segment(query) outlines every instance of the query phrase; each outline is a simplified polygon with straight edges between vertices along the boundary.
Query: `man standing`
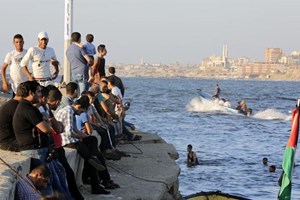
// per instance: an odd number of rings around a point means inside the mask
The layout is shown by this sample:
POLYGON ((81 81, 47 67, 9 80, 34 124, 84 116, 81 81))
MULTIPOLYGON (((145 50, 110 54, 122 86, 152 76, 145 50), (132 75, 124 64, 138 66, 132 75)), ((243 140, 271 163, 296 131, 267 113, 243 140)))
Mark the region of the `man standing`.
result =
POLYGON ((97 48, 98 54, 97 58, 96 58, 92 67, 93 69, 93 73, 92 73, 94 81, 95 82, 99 84, 100 84, 101 78, 104 77, 105 77, 105 59, 104 57, 106 56, 107 52, 106 46, 104 44, 100 44, 97 48))
POLYGON ((215 89, 215 95, 214 93, 213 98, 215 98, 219 99, 220 98, 220 94, 221 90, 218 84, 216 84, 215 89))
POLYGON ((17 87, 19 84, 27 80, 26 75, 25 77, 20 67, 20 63, 22 59, 25 55, 27 51, 28 50, 23 49, 24 41, 22 35, 18 34, 16 34, 13 39, 13 43, 16 49, 8 53, 7 54, 4 61, 2 68, 2 87, 4 92, 8 92, 8 82, 6 76, 6 70, 10 65, 10 79, 11 87, 14 93, 13 96, 16 93, 17 87))
POLYGON ((29 80, 34 80, 38 81, 41 85, 46 86, 52 84, 53 84, 52 80, 56 79, 57 76, 59 72, 59 66, 58 68, 59 63, 57 60, 54 49, 50 47, 47 47, 49 40, 48 34, 45 32, 40 32, 38 35, 38 46, 29 48, 28 52, 26 54, 22 60, 20 64, 21 67, 23 71, 29 80), (33 72, 31 74, 29 71, 27 66, 30 60, 32 63, 32 68, 33 72), (55 70, 54 74, 52 76, 51 71, 51 65, 53 65, 55 70))
POLYGON ((72 72, 71 79, 72 81, 78 83, 80 89, 79 94, 80 92, 88 90, 89 86, 88 82, 89 78, 89 73, 88 75, 89 67, 91 64, 92 66, 92 61, 88 54, 86 52, 81 43, 81 35, 79 32, 75 32, 71 34, 71 36, 72 44, 69 46, 66 52, 67 59, 69 60, 71 67, 71 74, 72 72))

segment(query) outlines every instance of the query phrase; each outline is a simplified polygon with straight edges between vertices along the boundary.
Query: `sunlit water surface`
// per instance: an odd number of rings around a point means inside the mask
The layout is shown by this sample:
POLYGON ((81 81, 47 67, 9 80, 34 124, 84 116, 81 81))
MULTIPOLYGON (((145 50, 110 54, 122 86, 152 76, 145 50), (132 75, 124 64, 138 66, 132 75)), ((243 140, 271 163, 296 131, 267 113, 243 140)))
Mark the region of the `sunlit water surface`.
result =
MULTIPOLYGON (((296 100, 299 96, 300 84, 295 82, 248 81, 232 80, 211 80, 176 78, 123 78, 126 89, 125 100, 131 101, 131 107, 127 114, 127 120, 134 123, 138 129, 148 132, 158 134, 169 143, 173 144, 179 153, 179 158, 176 162, 181 167, 180 182, 180 191, 183 196, 203 191, 220 191, 233 194, 240 194, 252 199, 276 199, 279 188, 277 182, 282 170, 281 166, 283 153, 290 133, 291 123, 291 111, 296 104, 296 100), (223 112, 213 104, 201 102, 197 95, 197 89, 201 88, 208 93, 213 93, 214 87, 217 82, 221 88, 221 96, 230 100, 232 105, 243 98, 253 110, 253 116, 247 117, 223 112), (186 167, 186 148, 187 144, 192 144, 200 160, 200 165, 190 168, 186 167), (262 166, 262 157, 268 157, 269 165, 274 164, 277 168, 275 173, 268 173, 268 166, 262 166)), ((292 199, 300 199, 300 166, 294 168, 292 199)), ((299 163, 299 153, 294 160, 299 163)))

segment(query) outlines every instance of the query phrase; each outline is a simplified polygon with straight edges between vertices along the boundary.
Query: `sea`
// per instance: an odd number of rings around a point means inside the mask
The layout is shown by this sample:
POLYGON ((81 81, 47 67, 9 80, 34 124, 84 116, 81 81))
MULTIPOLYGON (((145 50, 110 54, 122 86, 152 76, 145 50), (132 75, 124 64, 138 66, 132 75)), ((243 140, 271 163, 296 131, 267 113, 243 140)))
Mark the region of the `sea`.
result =
MULTIPOLYGON (((136 77, 134 78, 123 78, 125 89, 125 101, 129 101, 131 105, 126 117, 127 121, 134 123, 137 129, 159 135, 167 142, 174 145, 179 154, 179 158, 175 160, 181 169, 179 178, 180 188, 180 193, 184 196, 204 191, 220 191, 253 199, 276 200, 279 189, 278 180, 282 171, 282 162, 284 151, 291 131, 291 113, 300 95, 300 82, 278 81, 234 80, 200 79, 196 78, 148 78, 136 77), (233 107, 242 99, 246 100, 247 106, 253 110, 253 115, 249 117, 226 112, 214 104, 201 102, 196 91, 200 89, 212 95, 216 83, 221 87, 221 97, 231 101, 233 107), (186 148, 188 144, 193 144, 193 149, 197 154, 200 164, 193 167, 187 167, 186 162, 187 152, 186 148), (276 165, 276 172, 270 173, 268 169, 270 165, 276 165), (265 157, 269 158, 268 166, 263 165, 261 160, 265 157)), ((293 174, 292 199, 300 199, 300 155, 296 154, 293 174)))

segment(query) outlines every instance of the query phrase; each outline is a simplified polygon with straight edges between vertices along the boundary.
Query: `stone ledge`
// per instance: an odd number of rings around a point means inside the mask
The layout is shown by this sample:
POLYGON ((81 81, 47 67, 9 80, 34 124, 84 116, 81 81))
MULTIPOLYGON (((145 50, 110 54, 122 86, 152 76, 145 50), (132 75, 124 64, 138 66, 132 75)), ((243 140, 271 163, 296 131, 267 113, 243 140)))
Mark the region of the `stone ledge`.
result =
MULTIPOLYGON (((122 157, 122 159, 118 161, 107 161, 107 165, 112 179, 122 187, 111 191, 112 194, 105 197, 105 199, 113 199, 132 200, 136 199, 155 200, 169 200, 180 199, 178 177, 180 173, 180 169, 174 160, 178 158, 178 154, 173 145, 168 144, 157 135, 139 132, 135 132, 135 133, 143 136, 143 140, 129 144, 118 145, 118 149, 126 152, 132 156, 130 157, 122 157)), ((70 165, 73 169, 75 174, 77 183, 80 187, 83 194, 87 200, 91 199, 92 200, 102 199, 104 195, 92 195, 90 192, 90 186, 82 184, 81 178, 83 163, 83 159, 81 159, 76 150, 65 148, 67 158, 70 165)), ((12 173, 10 169, 1 162, 0 169, 1 178, 0 179, 0 200, 10 200, 14 199, 14 195, 16 180, 16 176, 12 173)), ((30 165, 30 159, 26 157, 22 156, 18 153, 5 151, 0 150, 1 158, 11 165, 16 169, 20 166, 23 168, 19 173, 23 176, 29 173, 30 165)))
MULTIPOLYGON (((10 200, 14 199, 14 194, 17 177, 7 165, 5 165, 1 160, 0 163, 0 177, 1 175, 0 182, 0 199, 3 200, 10 200)), ((19 171, 19 174, 23 177, 27 175, 25 174, 28 174, 30 167, 30 159, 27 157, 20 155, 20 153, 6 151, 0 150, 0 154, 2 159, 13 168, 17 171, 19 171)))
MULTIPOLYGON (((173 145, 166 143, 158 136, 146 133, 137 132, 135 133, 143 136, 143 140, 127 144, 118 145, 118 149, 129 154, 132 157, 122 157, 121 160, 115 161, 107 161, 107 165, 112 179, 122 187, 111 191, 111 195, 105 196, 105 199, 112 200, 118 199, 127 200, 168 200, 181 199, 181 196, 179 192, 179 184, 178 177, 180 173, 180 169, 174 160, 178 158, 178 154, 173 145), (151 139, 149 138, 154 138, 158 142, 157 138, 160 138, 160 143, 150 143, 151 139)), ((82 190, 84 195, 87 200, 92 200, 103 199, 104 195, 91 195, 89 187, 85 185, 82 190)))

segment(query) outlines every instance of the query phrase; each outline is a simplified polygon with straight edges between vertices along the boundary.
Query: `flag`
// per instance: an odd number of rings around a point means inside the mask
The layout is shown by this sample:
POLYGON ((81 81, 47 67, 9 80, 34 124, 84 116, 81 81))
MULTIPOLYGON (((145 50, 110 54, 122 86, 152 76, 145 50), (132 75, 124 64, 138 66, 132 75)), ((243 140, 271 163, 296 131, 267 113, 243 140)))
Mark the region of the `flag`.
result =
POLYGON ((292 172, 296 150, 298 138, 299 128, 299 107, 297 107, 293 110, 292 115, 292 124, 291 133, 285 150, 282 163, 283 173, 281 178, 280 191, 279 189, 278 199, 281 200, 289 200, 291 199, 292 179, 292 172))

